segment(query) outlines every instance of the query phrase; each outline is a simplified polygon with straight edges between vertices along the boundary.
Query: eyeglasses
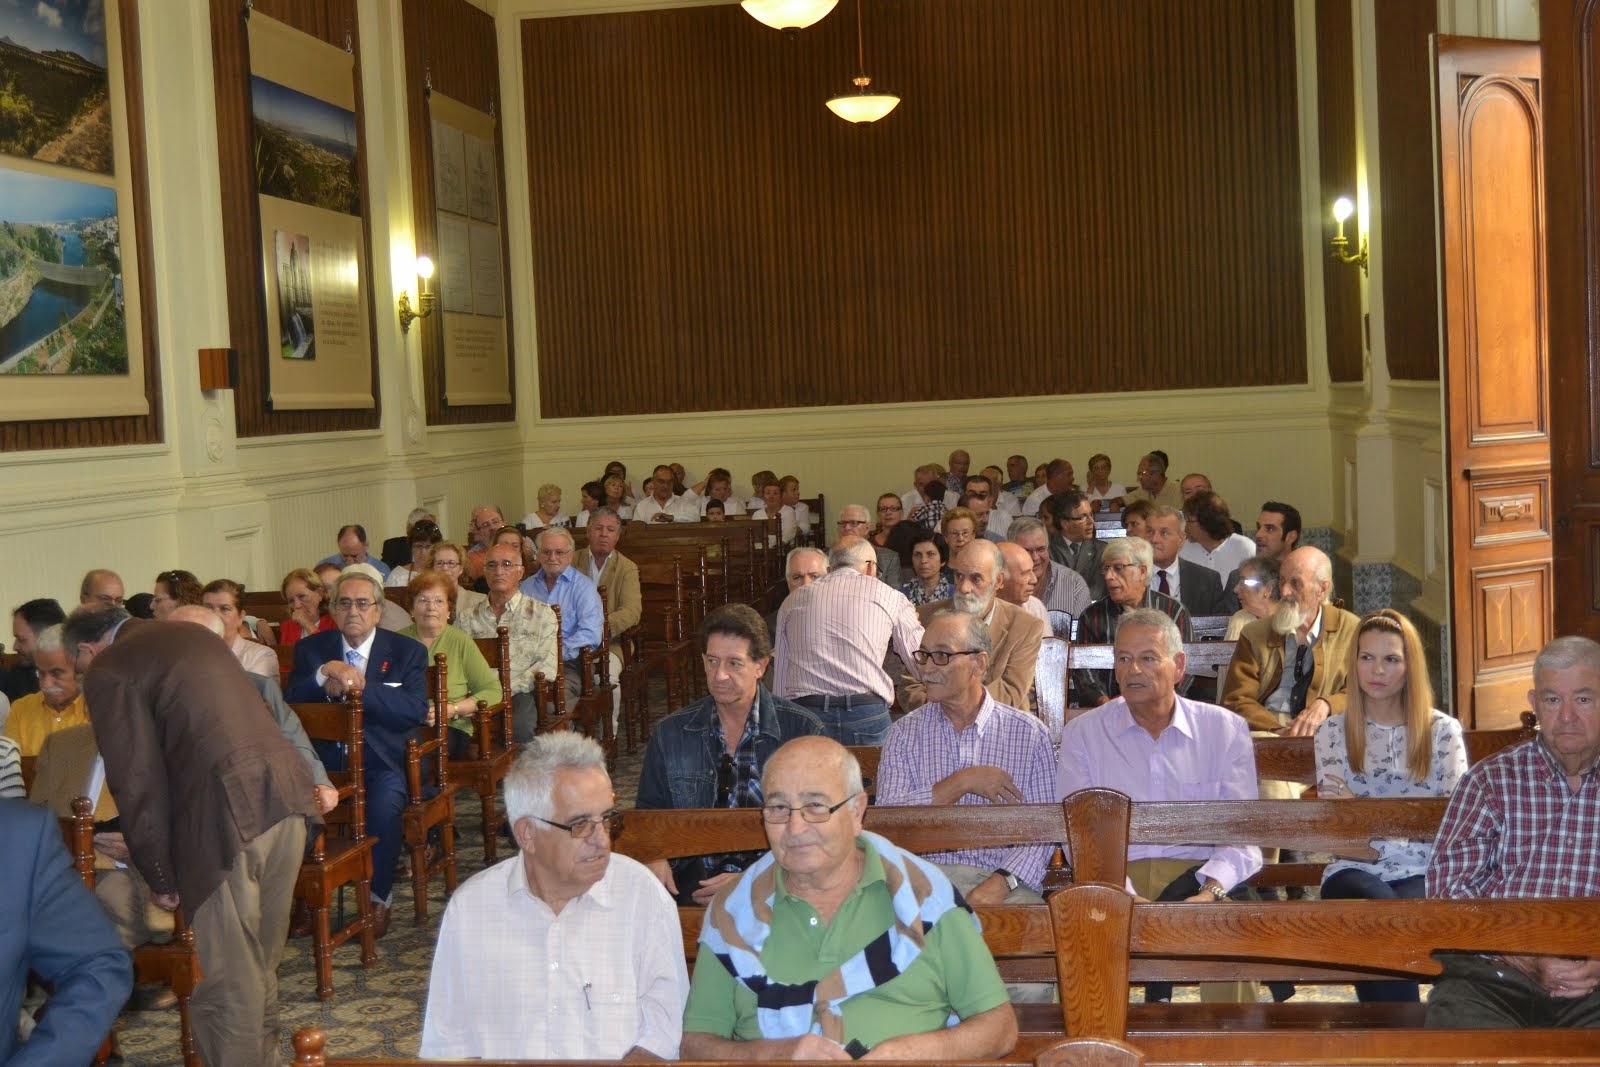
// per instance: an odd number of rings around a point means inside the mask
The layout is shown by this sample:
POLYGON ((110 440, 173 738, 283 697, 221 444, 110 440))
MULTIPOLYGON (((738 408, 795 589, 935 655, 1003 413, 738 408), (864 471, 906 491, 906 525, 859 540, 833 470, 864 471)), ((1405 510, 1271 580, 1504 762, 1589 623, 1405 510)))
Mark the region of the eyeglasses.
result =
POLYGON ((112 606, 120 607, 124 605, 124 597, 120 596, 112 596, 108 594, 101 593, 94 595, 94 599, 102 603, 112 606))
POLYGON ((523 565, 517 561, 507 561, 491 560, 484 563, 485 570, 509 570, 519 568, 523 565))
POLYGON ((448 598, 443 596, 421 596, 414 599, 413 603, 413 607, 442 607, 448 605, 448 598))
POLYGON ((818 824, 826 822, 842 807, 859 794, 851 793, 839 802, 830 806, 820 801, 810 802, 797 806, 780 803, 767 804, 761 808, 763 821, 773 824, 785 824, 790 821, 793 813, 798 811, 806 822, 818 824))
POLYGON ((568 832, 575 840, 584 840, 590 837, 596 828, 603 826, 609 838, 614 839, 620 835, 623 825, 623 814, 617 811, 611 810, 599 816, 582 817, 567 823, 562 823, 536 816, 530 816, 537 821, 568 832))
POLYGON ((435 569, 460 569, 462 565, 459 560, 440 560, 436 559, 433 565, 435 569))
POLYGON ((849 520, 843 519, 838 519, 836 525, 840 527, 846 527, 863 526, 867 525, 867 520, 863 519, 858 520, 854 519, 849 520))
POLYGON ((879 505, 876 510, 879 512, 885 512, 902 511, 903 509, 902 505, 898 504, 891 505, 879 505))
POLYGON ((345 598, 340 598, 334 603, 341 611, 349 611, 353 609, 362 612, 366 612, 376 605, 376 601, 364 598, 357 599, 345 598))
POLYGON ((918 665, 925 665, 931 660, 936 666, 947 666, 953 657, 982 654, 982 650, 963 650, 959 651, 925 650, 920 648, 912 652, 912 656, 918 665))
POLYGON ((1239 579, 1237 584, 1245 588, 1253 590, 1263 588, 1267 584, 1263 579, 1251 577, 1239 579))
POLYGON ((1115 562, 1103 564, 1101 568, 1103 575, 1115 574, 1120 577, 1129 570, 1138 568, 1141 565, 1130 562, 1115 562))

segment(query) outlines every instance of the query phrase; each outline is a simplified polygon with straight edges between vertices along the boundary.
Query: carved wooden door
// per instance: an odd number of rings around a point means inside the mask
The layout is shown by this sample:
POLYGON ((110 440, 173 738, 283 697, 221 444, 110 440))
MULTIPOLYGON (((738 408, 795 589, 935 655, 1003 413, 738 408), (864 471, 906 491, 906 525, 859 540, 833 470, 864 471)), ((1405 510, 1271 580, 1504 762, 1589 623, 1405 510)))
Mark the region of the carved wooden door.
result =
POLYGON ((1435 40, 1438 99, 1446 424, 1451 585, 1453 709, 1467 727, 1481 729, 1514 724, 1526 703, 1533 659, 1552 632, 1551 458, 1545 293, 1545 231, 1539 49, 1534 43, 1439 36, 1435 40))

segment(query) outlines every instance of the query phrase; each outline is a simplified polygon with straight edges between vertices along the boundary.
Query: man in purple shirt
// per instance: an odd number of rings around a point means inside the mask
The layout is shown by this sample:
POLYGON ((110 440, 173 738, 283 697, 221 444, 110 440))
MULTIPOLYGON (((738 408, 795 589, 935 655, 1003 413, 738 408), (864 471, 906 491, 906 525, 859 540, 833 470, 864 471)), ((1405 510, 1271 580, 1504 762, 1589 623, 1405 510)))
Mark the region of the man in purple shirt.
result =
MULTIPOLYGON (((1067 723, 1061 737, 1058 791, 1061 798, 1083 788, 1099 786, 1117 789, 1137 801, 1237 800, 1258 798, 1254 751, 1247 724, 1227 709, 1178 696, 1175 685, 1184 675, 1185 659, 1178 625, 1160 609, 1137 608, 1121 615, 1114 638, 1114 669, 1121 696, 1067 723)), ((1132 845, 1129 850, 1128 888, 1142 899, 1200 903, 1225 899, 1255 899, 1243 882, 1261 868, 1261 850, 1255 846, 1197 844, 1160 846, 1132 845)), ((1213 1003, 1257 1000, 1253 983, 1202 983, 1200 999, 1213 1003)), ((1171 986, 1147 986, 1146 1000, 1168 999, 1171 986)))

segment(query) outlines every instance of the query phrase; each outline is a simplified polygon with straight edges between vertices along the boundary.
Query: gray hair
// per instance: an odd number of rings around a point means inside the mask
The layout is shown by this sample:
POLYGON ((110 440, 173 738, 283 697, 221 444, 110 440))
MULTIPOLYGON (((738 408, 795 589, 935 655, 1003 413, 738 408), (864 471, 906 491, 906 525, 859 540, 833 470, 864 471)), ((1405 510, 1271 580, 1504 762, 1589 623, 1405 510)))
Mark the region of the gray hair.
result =
POLYGON ((1533 671, 1536 687, 1540 673, 1551 670, 1560 670, 1578 667, 1600 674, 1600 644, 1589 638, 1577 635, 1570 635, 1553 639, 1543 647, 1535 659, 1533 671))
POLYGON ((384 585, 376 569, 369 564, 352 564, 341 571, 333 586, 331 597, 334 601, 341 597, 343 587, 347 582, 355 580, 366 581, 372 586, 374 599, 381 602, 384 598, 384 585))
POLYGON ((977 547, 986 547, 990 552, 994 567, 994 576, 997 580, 1005 577, 1008 573, 1004 553, 998 543, 979 537, 962 548, 962 553, 977 547))
POLYGON ((75 656, 80 646, 96 644, 114 629, 132 616, 123 608, 115 606, 103 608, 81 607, 72 612, 63 625, 63 645, 68 651, 69 657, 75 656))
POLYGON ((35 636, 34 652, 56 652, 64 649, 64 624, 57 623, 39 631, 35 636))
POLYGON ((1163 519, 1176 518, 1182 528, 1186 517, 1182 509, 1168 505, 1157 505, 1150 515, 1150 519, 1163 519))
POLYGON ((1007 540, 1015 542, 1020 535, 1046 531, 1044 525, 1038 518, 1030 516, 1018 516, 1012 520, 1007 529, 1006 535, 1007 540))
POLYGON ((839 512, 839 519, 844 520, 846 512, 854 510, 861 512, 861 521, 865 521, 870 522, 871 513, 864 505, 856 504, 847 504, 842 507, 839 512))
POLYGON ((542 549, 543 543, 547 536, 554 535, 563 537, 568 541, 569 547, 575 548, 575 540, 570 530, 563 526, 546 526, 540 530, 535 539, 535 546, 542 549))
POLYGON ((869 563, 875 563, 877 559, 875 546, 865 539, 856 538, 847 541, 843 540, 832 547, 827 556, 828 570, 833 571, 847 568, 858 569, 869 563))
POLYGON ((970 648, 992 655, 992 642, 988 626, 980 615, 953 609, 943 609, 933 614, 927 621, 925 629, 930 628, 934 623, 946 618, 959 619, 966 624, 966 642, 970 648))
POLYGON ((416 507, 408 515, 405 525, 408 531, 421 519, 430 517, 433 513, 428 509, 424 507, 416 507))
MULTIPOLYGON (((839 771, 844 783, 844 792, 846 797, 866 792, 859 760, 847 747, 840 745, 839 771)), ((769 785, 767 775, 772 761, 770 756, 762 768, 761 783, 763 795, 767 794, 769 785)))
POLYGON ((512 824, 525 817, 548 818, 553 815, 552 795, 556 774, 562 770, 606 769, 604 752, 596 741, 584 735, 569 731, 557 731, 536 736, 526 744, 504 779, 506 812, 512 824))
POLYGON ((593 523, 596 519, 607 518, 614 519, 620 526, 622 521, 620 516, 616 509, 609 506, 603 505, 590 512, 588 522, 593 523))
POLYGON ((1123 628, 1133 626, 1143 626, 1155 629, 1159 634, 1168 657, 1172 658, 1183 651, 1183 640, 1176 622, 1163 612, 1152 608, 1139 608, 1125 612, 1117 621, 1115 633, 1120 633, 1123 628))
POLYGON ((818 548, 807 546, 801 546, 790 550, 785 558, 785 575, 798 557, 808 554, 814 554, 823 560, 826 567, 831 561, 829 555, 818 548))
POLYGON ((1142 538, 1134 537, 1123 537, 1113 539, 1107 542, 1101 556, 1102 562, 1127 561, 1142 565, 1148 574, 1154 570, 1153 552, 1149 543, 1142 538))
POLYGON ((1277 600, 1281 595, 1281 582, 1279 561, 1269 557, 1255 556, 1241 561, 1238 569, 1241 579, 1248 577, 1258 579, 1263 583, 1265 592, 1270 599, 1277 600))

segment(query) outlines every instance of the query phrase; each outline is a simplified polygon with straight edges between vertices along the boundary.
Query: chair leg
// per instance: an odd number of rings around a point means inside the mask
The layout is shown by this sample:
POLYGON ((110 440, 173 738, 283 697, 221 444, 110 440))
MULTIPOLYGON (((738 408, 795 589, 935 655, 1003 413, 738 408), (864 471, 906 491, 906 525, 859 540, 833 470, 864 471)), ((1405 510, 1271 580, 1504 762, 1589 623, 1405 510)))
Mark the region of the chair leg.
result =
POLYGON ((497 816, 495 783, 480 783, 478 791, 480 796, 482 816, 482 829, 485 867, 490 866, 497 862, 498 828, 499 820, 497 816))
POLYGON ((370 872, 364 872, 365 876, 356 881, 358 919, 354 920, 360 923, 359 938, 362 950, 361 963, 364 968, 370 967, 377 960, 370 888, 370 872))
POLYGON ((331 962, 332 948, 329 916, 328 899, 322 898, 312 908, 314 962, 317 980, 317 997, 322 1000, 328 1000, 333 997, 332 970, 331 962))
POLYGON ((180 1039, 184 1067, 204 1067, 196 1046, 192 1026, 190 1011, 190 993, 178 993, 177 1003, 180 1020, 180 1039))
POLYGON ((427 833, 425 829, 419 829, 417 836, 418 840, 411 843, 409 849, 411 859, 414 902, 414 923, 421 926, 427 919, 427 891, 429 879, 426 856, 426 841, 427 833))
POLYGON ((447 898, 455 892, 458 883, 455 844, 454 809, 452 805, 449 817, 441 826, 441 838, 443 849, 443 866, 447 898))

